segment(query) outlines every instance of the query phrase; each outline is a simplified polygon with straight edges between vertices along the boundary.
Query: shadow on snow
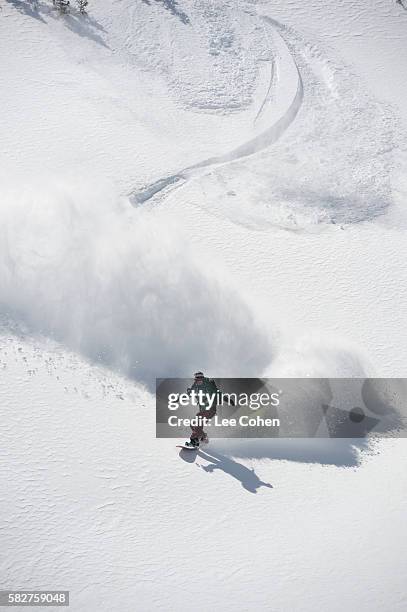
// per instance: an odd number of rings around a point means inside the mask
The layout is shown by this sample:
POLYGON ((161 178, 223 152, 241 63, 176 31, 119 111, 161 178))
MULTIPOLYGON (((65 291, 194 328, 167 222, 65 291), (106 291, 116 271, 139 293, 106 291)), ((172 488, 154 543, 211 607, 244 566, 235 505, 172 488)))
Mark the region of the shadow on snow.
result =
POLYGON ((179 455, 186 463, 193 463, 198 456, 210 462, 209 465, 199 465, 206 473, 212 473, 216 470, 220 470, 240 482, 244 489, 251 493, 256 493, 261 487, 272 488, 274 487, 270 484, 262 481, 257 475, 253 468, 249 468, 231 458, 214 451, 205 449, 204 452, 201 448, 197 453, 189 450, 182 450, 179 455))
POLYGON ((361 451, 369 452, 372 447, 372 441, 368 438, 296 438, 288 439, 282 438, 278 439, 221 439, 211 440, 211 450, 214 446, 217 452, 225 453, 236 458, 257 459, 267 459, 282 460, 305 463, 318 463, 322 465, 333 465, 339 467, 358 467, 361 462, 361 451))
POLYGON ((43 23, 47 23, 45 15, 53 19, 59 18, 63 19, 67 27, 73 32, 78 35, 89 39, 107 48, 109 47, 98 32, 106 32, 102 25, 98 23, 95 19, 87 14, 81 14, 73 9, 69 12, 65 14, 61 14, 56 8, 49 4, 33 0, 5 0, 21 13, 30 17, 37 19, 43 23))
MULTIPOLYGON (((189 24, 190 22, 188 15, 179 8, 177 0, 155 0, 153 1, 158 2, 163 5, 166 10, 167 10, 173 15, 177 17, 185 24, 189 24)), ((142 0, 143 4, 151 5, 153 0, 142 0)))
POLYGON ((241 440, 219 439, 212 440, 210 449, 200 449, 196 452, 188 450, 181 450, 179 458, 188 463, 194 463, 197 456, 209 461, 209 465, 198 465, 206 472, 210 474, 218 469, 239 481, 244 489, 251 493, 256 493, 261 487, 274 488, 271 484, 262 481, 257 475, 254 468, 249 468, 238 462, 235 458, 250 459, 267 459, 282 460, 305 463, 318 463, 322 465, 334 465, 338 467, 359 467, 361 460, 361 450, 369 450, 370 442, 366 439, 317 439, 265 439, 241 440))

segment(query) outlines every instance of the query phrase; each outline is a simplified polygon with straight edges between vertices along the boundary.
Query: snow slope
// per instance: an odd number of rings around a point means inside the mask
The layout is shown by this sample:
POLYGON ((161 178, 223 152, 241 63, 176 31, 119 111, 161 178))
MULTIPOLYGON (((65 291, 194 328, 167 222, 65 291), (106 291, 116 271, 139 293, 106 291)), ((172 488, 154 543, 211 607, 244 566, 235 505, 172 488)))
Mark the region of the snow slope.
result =
POLYGON ((190 374, 199 367, 213 375, 340 376, 404 376, 407 353, 406 179, 407 13, 391 0, 300 1, 93 0, 88 17, 58 16, 47 1, 1 0, 0 9, 0 274, 1 522, 0 575, 2 588, 63 588, 71 590, 71 608, 74 612, 197 609, 300 611, 328 610, 396 611, 405 609, 405 533, 407 445, 404 440, 383 440, 373 445, 355 440, 214 441, 196 457, 179 455, 172 440, 155 440, 153 377, 190 374))
POLYGON ((188 456, 180 458, 172 440, 154 440, 154 415, 149 394, 105 371, 90 366, 52 344, 8 332, 1 340, 2 395, 2 540, 1 567, 2 585, 17 588, 70 588, 72 610, 188 610, 193 599, 195 609, 313 610, 316 605, 321 609, 403 610, 405 602, 405 550, 400 544, 404 536, 405 509, 400 502, 405 496, 405 440, 382 442, 376 452, 368 454, 345 441, 274 442, 258 460, 240 456, 243 452, 219 440, 198 454, 195 462, 188 456))

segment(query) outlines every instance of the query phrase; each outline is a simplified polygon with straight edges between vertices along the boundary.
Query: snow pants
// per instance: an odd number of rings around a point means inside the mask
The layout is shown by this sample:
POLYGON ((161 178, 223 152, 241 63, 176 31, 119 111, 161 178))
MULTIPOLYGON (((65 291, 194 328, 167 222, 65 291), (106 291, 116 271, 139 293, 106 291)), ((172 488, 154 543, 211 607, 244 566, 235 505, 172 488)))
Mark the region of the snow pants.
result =
MULTIPOLYGON (((193 426, 191 424, 191 429, 192 431, 191 436, 191 440, 196 439, 200 440, 206 435, 203 428, 203 425, 199 425, 193 426)), ((203 409, 199 411, 196 415, 197 417, 201 417, 201 419, 211 419, 215 416, 216 412, 216 406, 214 406, 208 410, 203 409)))

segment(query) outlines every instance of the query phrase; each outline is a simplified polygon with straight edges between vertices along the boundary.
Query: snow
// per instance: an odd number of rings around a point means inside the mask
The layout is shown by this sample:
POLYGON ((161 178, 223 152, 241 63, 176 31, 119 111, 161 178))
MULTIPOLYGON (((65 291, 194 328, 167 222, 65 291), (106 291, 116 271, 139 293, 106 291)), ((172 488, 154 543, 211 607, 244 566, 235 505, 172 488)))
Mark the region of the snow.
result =
POLYGON ((93 191, 80 186, 72 190, 73 179, 64 183, 61 178, 56 184, 40 187, 36 184, 4 192, 0 211, 1 259, 0 291, 6 312, 16 314, 36 331, 62 341, 68 346, 97 361, 110 365, 122 373, 153 386, 155 377, 190 373, 191 360, 204 367, 216 367, 219 372, 233 371, 254 374, 266 365, 270 354, 270 343, 255 324, 249 308, 233 289, 222 288, 220 278, 201 272, 180 235, 172 226, 144 216, 142 211, 134 214, 128 202, 122 202, 102 185, 93 191), (235 304, 231 313, 230 302, 235 304))
POLYGON ((155 440, 153 383, 156 376, 189 376, 198 368, 214 376, 404 376, 407 353, 406 175, 407 13, 393 0, 341 1, 124 0, 90 2, 88 17, 59 15, 47 1, 6 0, 0 3, 0 179, 0 258, 1 536, 0 571, 2 588, 69 588, 74 612, 207 609, 292 611, 405 610, 405 534, 407 445, 403 439, 385 439, 372 444, 362 440, 213 441, 196 455, 179 455, 173 440, 155 440))

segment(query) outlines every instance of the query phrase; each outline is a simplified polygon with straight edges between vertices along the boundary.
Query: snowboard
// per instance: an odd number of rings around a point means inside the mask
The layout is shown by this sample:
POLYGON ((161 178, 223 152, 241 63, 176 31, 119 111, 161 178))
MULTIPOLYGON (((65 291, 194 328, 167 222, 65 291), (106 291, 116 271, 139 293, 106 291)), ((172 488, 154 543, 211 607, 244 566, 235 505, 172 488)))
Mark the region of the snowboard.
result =
MULTIPOLYGON (((185 444, 176 445, 177 448, 179 448, 187 450, 197 450, 201 447, 194 447, 188 446, 184 443, 185 444)), ((209 443, 209 439, 210 438, 206 437, 204 439, 200 441, 200 446, 205 445, 206 445, 209 443)))
POLYGON ((176 445, 176 448, 180 448, 182 449, 195 451, 199 450, 199 446, 197 447, 186 446, 185 444, 180 444, 182 445, 176 445))

